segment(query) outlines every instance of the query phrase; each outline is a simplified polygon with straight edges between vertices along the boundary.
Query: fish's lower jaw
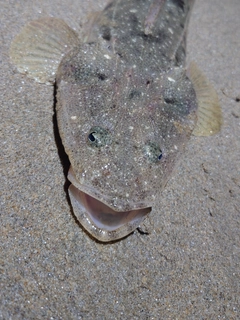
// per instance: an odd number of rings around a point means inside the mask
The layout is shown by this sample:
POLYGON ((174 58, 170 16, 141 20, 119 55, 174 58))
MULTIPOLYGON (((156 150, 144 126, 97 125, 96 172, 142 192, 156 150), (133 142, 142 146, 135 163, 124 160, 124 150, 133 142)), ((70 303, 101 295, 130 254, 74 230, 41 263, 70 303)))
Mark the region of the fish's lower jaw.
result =
POLYGON ((98 200, 90 196, 77 188, 72 184, 71 184, 69 188, 69 194, 74 213, 77 219, 81 224, 93 237, 102 242, 108 242, 117 240, 122 238, 126 236, 136 229, 151 211, 151 208, 146 208, 123 212, 115 211, 98 200))

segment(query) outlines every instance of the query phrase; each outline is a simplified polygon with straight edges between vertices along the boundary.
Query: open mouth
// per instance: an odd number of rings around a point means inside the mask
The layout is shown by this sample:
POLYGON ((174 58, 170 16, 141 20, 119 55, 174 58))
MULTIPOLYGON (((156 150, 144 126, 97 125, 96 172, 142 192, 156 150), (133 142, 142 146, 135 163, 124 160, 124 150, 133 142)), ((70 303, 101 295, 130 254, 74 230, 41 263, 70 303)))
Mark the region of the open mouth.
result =
POLYGON ((79 189, 79 185, 76 180, 72 169, 70 169, 68 178, 72 183, 69 188, 69 193, 74 212, 79 221, 83 226, 88 231, 96 238, 101 241, 109 241, 118 239, 123 237, 130 233, 139 226, 142 221, 151 210, 151 207, 145 208, 135 209, 128 211, 116 211, 102 202, 90 195, 79 189), (77 188, 75 185, 77 183, 77 188))

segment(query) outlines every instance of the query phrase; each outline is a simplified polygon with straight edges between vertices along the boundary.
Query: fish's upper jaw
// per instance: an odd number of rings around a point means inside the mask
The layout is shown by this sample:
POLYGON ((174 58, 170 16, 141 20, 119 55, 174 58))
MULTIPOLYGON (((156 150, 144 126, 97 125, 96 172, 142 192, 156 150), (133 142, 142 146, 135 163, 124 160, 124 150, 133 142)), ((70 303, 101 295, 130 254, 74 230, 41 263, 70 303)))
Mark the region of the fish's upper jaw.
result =
POLYGON ((117 211, 85 192, 79 189, 74 183, 76 180, 72 169, 70 169, 69 178, 72 183, 69 188, 69 193, 74 213, 82 225, 93 237, 102 242, 108 242, 123 238, 135 230, 151 211, 151 207, 142 208, 129 210, 130 211, 117 211))

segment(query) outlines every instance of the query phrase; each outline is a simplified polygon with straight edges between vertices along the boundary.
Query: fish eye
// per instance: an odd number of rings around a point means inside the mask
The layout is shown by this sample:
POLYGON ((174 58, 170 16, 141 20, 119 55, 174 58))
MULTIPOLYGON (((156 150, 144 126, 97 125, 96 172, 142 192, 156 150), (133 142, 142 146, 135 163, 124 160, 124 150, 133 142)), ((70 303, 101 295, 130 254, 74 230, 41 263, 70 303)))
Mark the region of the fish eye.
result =
POLYGON ((161 160, 163 153, 162 155, 162 151, 158 144, 152 142, 148 142, 144 147, 143 149, 145 157, 151 162, 154 163, 159 162, 157 161, 161 160))
POLYGON ((110 132, 106 129, 103 128, 99 126, 94 126, 89 130, 88 137, 88 144, 91 146, 96 147, 100 147, 105 146, 111 143, 111 139, 110 132))

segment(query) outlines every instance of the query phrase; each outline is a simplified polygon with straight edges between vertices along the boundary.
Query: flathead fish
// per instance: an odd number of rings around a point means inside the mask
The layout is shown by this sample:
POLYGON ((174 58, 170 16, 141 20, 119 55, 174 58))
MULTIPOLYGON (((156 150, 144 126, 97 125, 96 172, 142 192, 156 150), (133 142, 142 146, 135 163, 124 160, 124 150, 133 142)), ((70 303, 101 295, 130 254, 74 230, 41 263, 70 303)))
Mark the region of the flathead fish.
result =
POLYGON ((62 20, 55 18, 43 18, 30 22, 13 41, 10 50, 10 58, 20 72, 41 83, 55 84, 57 89, 57 104, 56 108, 59 131, 65 150, 68 155, 71 165, 68 176, 71 183, 69 193, 74 213, 82 225, 92 236, 101 241, 111 241, 124 237, 137 228, 150 212, 179 160, 191 135, 211 135, 219 131, 222 123, 221 111, 216 92, 193 62, 187 69, 185 65, 186 30, 194 0, 120 0, 111 2, 101 13, 94 14, 86 26, 81 38, 62 20))

